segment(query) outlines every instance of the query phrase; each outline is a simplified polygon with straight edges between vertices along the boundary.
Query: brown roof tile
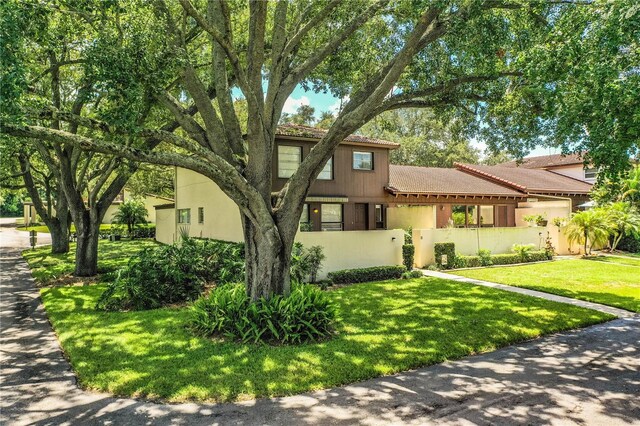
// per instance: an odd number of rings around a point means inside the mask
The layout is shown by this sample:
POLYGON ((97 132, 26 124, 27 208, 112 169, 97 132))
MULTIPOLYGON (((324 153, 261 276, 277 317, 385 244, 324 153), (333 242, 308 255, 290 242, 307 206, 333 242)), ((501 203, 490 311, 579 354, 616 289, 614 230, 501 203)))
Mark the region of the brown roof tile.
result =
MULTIPOLYGON (((293 124, 285 124, 277 127, 276 136, 298 137, 303 138, 320 140, 327 132, 326 130, 308 126, 293 124)), ((367 144, 392 148, 396 148, 400 146, 399 144, 394 142, 357 135, 352 134, 343 140, 346 142, 351 142, 361 144, 367 144)))
POLYGON ((459 170, 465 172, 529 193, 586 194, 591 190, 592 185, 586 182, 545 170, 537 169, 517 168, 498 166, 474 165, 455 163, 455 167, 459 170))
POLYGON ((530 169, 542 169, 546 168, 578 164, 583 164, 583 159, 580 154, 570 154, 566 155, 560 154, 554 154, 552 155, 540 156, 524 158, 520 164, 515 161, 511 161, 499 164, 500 167, 508 167, 513 168, 518 167, 530 169))
POLYGON ((397 165, 389 165, 390 174, 389 183, 387 190, 394 194, 435 194, 501 196, 525 196, 525 194, 505 186, 494 183, 486 179, 474 176, 453 168, 437 168, 397 165))

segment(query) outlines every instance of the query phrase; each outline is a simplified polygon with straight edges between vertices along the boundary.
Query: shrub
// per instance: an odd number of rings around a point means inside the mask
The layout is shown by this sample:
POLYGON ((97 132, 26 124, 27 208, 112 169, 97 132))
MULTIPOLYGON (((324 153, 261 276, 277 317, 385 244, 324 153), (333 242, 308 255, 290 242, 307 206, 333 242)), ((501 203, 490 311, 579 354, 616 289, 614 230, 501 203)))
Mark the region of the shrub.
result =
POLYGON ((357 283, 401 278, 402 274, 407 270, 404 266, 379 266, 377 267, 373 267, 335 271, 328 274, 328 278, 334 283, 338 284, 343 283, 357 283))
POLYGON ((291 278, 294 282, 300 282, 298 283, 308 282, 312 283, 316 281, 319 270, 321 270, 322 262, 325 258, 322 246, 313 246, 306 250, 301 243, 296 242, 293 248, 290 268, 291 278))
POLYGON ((336 316, 336 309, 329 297, 316 286, 300 284, 293 284, 291 293, 288 297, 277 296, 252 302, 241 284, 228 284, 216 288, 208 295, 197 300, 192 307, 189 325, 198 335, 213 337, 221 337, 246 343, 257 343, 261 342, 291 344, 315 341, 328 337, 333 333, 336 316))
POLYGON ((493 263, 491 259, 491 251, 487 249, 479 249, 477 253, 479 260, 481 266, 491 266, 493 263))
POLYGON ((627 235, 622 238, 618 244, 617 249, 633 253, 640 253, 640 235, 635 236, 633 235, 627 235))
MULTIPOLYGON (((523 263, 522 257, 516 253, 511 254, 497 254, 492 256, 492 261, 494 265, 505 265, 523 263)), ((529 251, 527 260, 523 262, 530 262, 543 261, 548 260, 547 253, 544 250, 540 251, 529 251)))
POLYGON ((413 268, 414 262, 415 246, 412 244, 404 244, 402 247, 403 264, 408 271, 411 271, 413 268))
POLYGON ((481 266, 480 257, 478 256, 469 256, 457 255, 456 258, 456 268, 473 267, 477 267, 481 266))
POLYGON ((441 243, 434 243, 435 260, 437 265, 442 268, 447 269, 451 268, 455 263, 455 244, 451 242, 445 242, 441 243), (447 265, 442 265, 442 255, 447 255, 447 265))
POLYGON ((411 279, 420 278, 424 276, 422 272, 418 270, 409 270, 411 271, 407 271, 402 274, 402 279, 411 279))
POLYGON ((99 299, 96 308, 104 310, 149 309, 196 299, 202 293, 206 282, 222 283, 242 281, 244 273, 244 261, 241 255, 242 249, 238 244, 192 239, 185 239, 179 244, 145 249, 130 259, 126 267, 120 270, 115 281, 110 283, 99 299))
POLYGON ((532 244, 514 244, 512 247, 512 251, 516 254, 521 258, 521 262, 525 262, 528 261, 530 253, 536 247, 532 244))
POLYGON ((149 225, 147 226, 140 226, 134 229, 132 233, 132 238, 136 239, 143 238, 155 238, 156 233, 156 229, 154 225, 149 225))
POLYGON ((130 238, 134 238, 134 230, 141 224, 146 224, 147 222, 146 218, 148 213, 144 204, 141 200, 133 199, 124 202, 120 205, 117 211, 113 214, 113 222, 122 225, 126 225, 128 234, 130 238))

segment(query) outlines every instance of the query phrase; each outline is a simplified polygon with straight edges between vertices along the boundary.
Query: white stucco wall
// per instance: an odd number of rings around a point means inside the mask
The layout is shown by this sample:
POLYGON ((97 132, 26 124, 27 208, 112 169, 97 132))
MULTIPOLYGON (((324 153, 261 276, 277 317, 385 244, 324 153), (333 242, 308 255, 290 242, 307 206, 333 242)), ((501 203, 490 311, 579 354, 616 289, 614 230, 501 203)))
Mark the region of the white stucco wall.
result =
POLYGON ((546 218, 550 224, 552 224, 552 220, 557 217, 568 219, 571 214, 571 200, 554 200, 552 201, 547 201, 525 202, 518 203, 518 206, 515 211, 516 226, 528 226, 529 224, 523 220, 524 216, 540 214, 546 218))
POLYGON ((436 211, 434 207, 430 205, 428 206, 405 206, 389 207, 387 210, 387 229, 406 229, 410 226, 417 229, 424 229, 435 228, 436 220, 436 211))
POLYGON ((169 209, 160 209, 155 211, 156 223, 156 241, 166 244, 172 244, 176 240, 175 227, 175 222, 176 218, 175 213, 175 208, 169 209))
POLYGON ((210 238, 238 242, 243 241, 242 225, 238 208, 234 202, 221 191, 219 187, 206 177, 190 170, 178 168, 176 179, 176 210, 191 209, 191 224, 178 224, 178 228, 183 228, 188 230, 190 236, 195 237, 210 238), (204 223, 198 223, 198 211, 200 207, 204 207, 204 223))
POLYGON ((337 232, 297 232, 296 241, 300 242, 306 247, 321 245, 326 258, 323 263, 323 268, 319 276, 320 280, 325 278, 327 273, 337 270, 378 266, 398 265, 402 264, 402 247, 404 240, 404 231, 400 229, 394 230, 347 231, 337 232))
POLYGON ((418 266, 425 266, 435 263, 434 250, 434 244, 438 242, 451 242, 455 243, 456 252, 466 255, 476 255, 479 249, 488 249, 493 254, 510 253, 513 244, 534 244, 537 250, 544 247, 547 229, 542 227, 506 227, 502 228, 449 228, 420 230, 414 228, 413 235, 414 244, 416 248, 416 254, 415 261, 418 266))

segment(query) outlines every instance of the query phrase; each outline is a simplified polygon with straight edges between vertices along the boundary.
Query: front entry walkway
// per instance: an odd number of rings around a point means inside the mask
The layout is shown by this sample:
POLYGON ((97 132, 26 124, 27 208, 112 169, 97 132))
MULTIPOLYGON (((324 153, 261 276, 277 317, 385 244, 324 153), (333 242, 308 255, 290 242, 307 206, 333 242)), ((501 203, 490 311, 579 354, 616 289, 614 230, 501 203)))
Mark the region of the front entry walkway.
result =
POLYGON ((599 311, 614 315, 620 318, 628 318, 638 316, 636 313, 613 307, 596 303, 574 299, 534 290, 501 284, 460 276, 454 274, 428 270, 422 270, 423 274, 427 276, 474 284, 526 295, 545 299, 557 302, 569 304, 599 311))
POLYGON ((48 321, 27 267, 18 249, 3 246, 0 258, 1 371, 0 384, 0 424, 14 425, 85 424, 170 425, 245 424, 293 425, 306 424, 466 424, 558 424, 640 424, 640 318, 634 317, 620 319, 578 331, 559 334, 508 347, 494 352, 338 388, 288 397, 268 399, 231 404, 164 404, 93 393, 79 388, 48 321))

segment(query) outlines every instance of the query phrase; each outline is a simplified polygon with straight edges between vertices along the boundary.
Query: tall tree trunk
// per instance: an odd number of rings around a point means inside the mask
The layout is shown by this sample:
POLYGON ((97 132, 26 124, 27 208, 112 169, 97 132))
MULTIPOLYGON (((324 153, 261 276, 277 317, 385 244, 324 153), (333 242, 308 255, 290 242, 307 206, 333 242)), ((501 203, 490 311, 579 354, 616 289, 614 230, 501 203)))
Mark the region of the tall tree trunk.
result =
POLYGON ((286 295, 290 294, 290 271, 291 255, 295 233, 287 232, 284 238, 278 238, 279 229, 264 233, 255 227, 248 218, 244 218, 245 255, 245 278, 247 293, 254 302, 261 298, 270 298, 273 294, 286 295))
POLYGON ((75 223, 77 235, 75 270, 74 275, 82 277, 93 276, 97 274, 98 270, 98 248, 100 221, 95 213, 90 210, 85 210, 76 218, 75 223))
POLYGON ((51 234, 52 246, 51 252, 54 254, 68 253, 69 249, 69 227, 67 221, 62 221, 56 218, 56 219, 47 222, 46 224, 51 234))

